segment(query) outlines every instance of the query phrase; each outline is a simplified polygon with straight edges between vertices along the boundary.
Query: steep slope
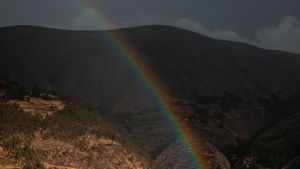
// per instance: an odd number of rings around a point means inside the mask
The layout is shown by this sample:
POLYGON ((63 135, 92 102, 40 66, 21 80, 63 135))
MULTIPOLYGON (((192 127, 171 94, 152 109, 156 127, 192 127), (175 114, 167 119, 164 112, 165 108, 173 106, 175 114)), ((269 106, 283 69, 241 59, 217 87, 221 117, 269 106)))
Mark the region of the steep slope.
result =
POLYGON ((149 155, 140 149, 126 138, 122 138, 109 123, 96 112, 95 106, 89 102, 86 102, 79 98, 72 98, 69 94, 56 92, 56 96, 43 93, 41 98, 25 96, 27 101, 24 101, 24 94, 33 93, 35 92, 26 90, 20 99, 22 87, 13 86, 8 83, 1 83, 0 86, 4 97, 0 99, 0 156, 8 161, 9 159, 20 166, 24 166, 24 168, 112 168, 159 168, 161 167, 151 160, 149 155), (7 101, 11 94, 17 92, 19 100, 11 100, 7 101))
MULTIPOLYGON (((156 161, 164 167, 168 168, 177 169, 181 169, 192 168, 188 162, 185 158, 184 153, 185 155, 185 151, 181 144, 179 140, 175 140, 163 150, 161 154, 157 156, 156 161)), ((201 148, 203 153, 207 158, 207 162, 212 165, 209 165, 211 166, 206 168, 208 169, 231 169, 230 164, 224 155, 214 146, 210 143, 208 142, 204 143, 202 140, 201 148)))
POLYGON ((249 168, 249 166, 253 168, 262 167, 275 169, 283 167, 289 168, 293 168, 293 165, 297 166, 298 155, 300 151, 300 127, 296 127, 296 128, 284 130, 283 132, 270 134, 269 136, 265 137, 261 137, 250 139, 243 139, 237 138, 237 145, 233 144, 229 144, 219 149, 229 160, 233 168, 249 168))
MULTIPOLYGON (((191 131, 198 133, 207 140, 215 145, 221 146, 228 143, 236 143, 235 137, 246 138, 257 136, 263 133, 277 122, 291 113, 300 100, 300 78, 299 55, 285 52, 266 50, 246 44, 212 39, 189 31, 167 26, 144 26, 111 31, 119 33, 118 40, 127 43, 121 45, 130 47, 125 49, 131 56, 143 61, 144 69, 157 80, 159 86, 163 86, 166 93, 170 94, 169 102, 174 103, 173 110, 182 113, 182 120, 186 119, 191 131)), ((164 138, 168 135, 164 134, 157 136, 155 132, 164 125, 162 121, 155 123, 157 108, 152 103, 143 88, 140 81, 120 56, 120 49, 111 46, 112 42, 107 39, 105 32, 90 31, 68 31, 28 26, 17 26, 13 27, 0 28, 1 47, 0 52, 0 76, 19 81, 23 85, 30 87, 37 83, 40 87, 52 88, 70 92, 76 96, 80 96, 95 103, 99 111, 106 116, 117 126, 121 128, 141 147, 148 151, 156 151, 151 155, 156 156, 162 145, 166 146, 172 140, 164 138), (128 119, 118 119, 118 114, 131 115, 128 119), (155 129, 143 133, 141 128, 155 129)))

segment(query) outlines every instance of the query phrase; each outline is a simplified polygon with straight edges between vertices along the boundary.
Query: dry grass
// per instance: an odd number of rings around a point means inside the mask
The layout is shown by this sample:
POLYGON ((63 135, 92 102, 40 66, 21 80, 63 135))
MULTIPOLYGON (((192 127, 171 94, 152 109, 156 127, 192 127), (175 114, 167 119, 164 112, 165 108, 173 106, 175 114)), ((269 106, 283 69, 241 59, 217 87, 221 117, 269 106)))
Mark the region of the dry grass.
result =
MULTIPOLYGON (((103 168, 132 168, 136 169, 149 168, 150 164, 149 160, 139 153, 132 150, 129 147, 118 140, 113 140, 106 136, 98 136, 87 133, 78 137, 77 139, 69 140, 60 140, 57 134, 62 131, 56 131, 37 129, 32 135, 30 147, 36 152, 37 157, 45 167, 47 169, 53 168, 62 169, 85 168, 99 168, 100 165, 103 168), (45 137, 46 134, 49 137, 45 137)), ((33 115, 37 114, 41 114, 44 118, 50 115, 57 113, 58 110, 62 110, 65 105, 53 95, 48 95, 54 100, 43 100, 40 98, 31 97, 30 101, 10 100, 9 104, 17 103, 21 109, 33 115), (55 107, 54 110, 49 107, 55 107)), ((19 137, 25 140, 29 136, 20 134, 19 137)), ((26 95, 24 99, 25 100, 30 96, 26 95)), ((18 163, 23 164, 19 160, 18 163)))
POLYGON ((61 169, 86 168, 99 168, 100 165, 104 168, 113 168, 111 169, 125 168, 140 169, 149 167, 148 162, 141 156, 136 154, 129 151, 127 147, 114 141, 104 137, 102 138, 98 138, 95 136, 87 133, 86 135, 78 137, 78 139, 71 141, 66 142, 52 138, 44 139, 41 136, 41 132, 36 131, 35 134, 35 140, 31 141, 31 146, 35 149, 38 155, 46 169, 55 168, 61 169))

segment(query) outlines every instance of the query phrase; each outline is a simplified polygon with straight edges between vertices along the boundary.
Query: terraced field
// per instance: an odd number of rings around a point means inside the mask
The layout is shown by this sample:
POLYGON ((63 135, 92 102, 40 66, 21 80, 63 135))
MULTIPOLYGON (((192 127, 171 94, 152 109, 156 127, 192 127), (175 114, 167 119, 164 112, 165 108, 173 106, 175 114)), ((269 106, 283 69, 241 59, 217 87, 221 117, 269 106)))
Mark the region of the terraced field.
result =
MULTIPOLYGON (((9 103, 12 104, 16 103, 20 105, 20 108, 24 110, 26 112, 30 113, 34 115, 37 113, 41 114, 44 118, 47 115, 52 115, 54 111, 61 110, 65 107, 64 103, 56 98, 56 97, 52 95, 48 95, 54 100, 42 100, 44 99, 34 97, 30 97, 30 101, 29 102, 25 101, 15 100, 10 100, 9 103)), ((26 95, 23 100, 28 100, 26 99, 30 96, 26 95)))

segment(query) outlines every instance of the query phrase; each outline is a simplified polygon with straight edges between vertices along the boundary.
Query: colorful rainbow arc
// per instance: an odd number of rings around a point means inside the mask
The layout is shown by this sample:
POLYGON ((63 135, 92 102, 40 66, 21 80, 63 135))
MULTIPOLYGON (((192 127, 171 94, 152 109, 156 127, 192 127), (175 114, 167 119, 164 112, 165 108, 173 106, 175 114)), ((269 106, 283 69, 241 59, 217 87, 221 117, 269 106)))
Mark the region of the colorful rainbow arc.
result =
MULTIPOLYGON (((157 106, 163 111, 162 116, 166 119, 168 119, 168 123, 172 130, 174 135, 180 138, 183 147, 185 147, 187 153, 188 159, 194 167, 202 169, 203 167, 200 161, 201 158, 199 154, 194 151, 195 147, 189 143, 193 141, 191 139, 192 137, 187 136, 186 131, 185 133, 183 127, 177 119, 174 113, 171 112, 166 103, 167 102, 165 98, 161 92, 159 92, 159 86, 154 84, 159 84, 156 79, 146 75, 145 71, 141 69, 147 67, 139 58, 135 56, 128 53, 128 49, 133 49, 128 43, 121 40, 120 36, 116 30, 111 31, 109 30, 104 31, 107 39, 110 43, 111 47, 116 48, 121 60, 130 66, 131 72, 134 72, 136 77, 142 82, 143 88, 147 90, 147 92, 151 97, 152 101, 154 101, 157 106)), ((94 24, 98 26, 100 30, 105 30, 105 26, 101 24, 101 16, 96 16, 96 14, 92 14, 91 12, 87 11, 87 13, 94 24)), ((88 5, 78 0, 74 0, 80 8, 86 9, 88 5)))

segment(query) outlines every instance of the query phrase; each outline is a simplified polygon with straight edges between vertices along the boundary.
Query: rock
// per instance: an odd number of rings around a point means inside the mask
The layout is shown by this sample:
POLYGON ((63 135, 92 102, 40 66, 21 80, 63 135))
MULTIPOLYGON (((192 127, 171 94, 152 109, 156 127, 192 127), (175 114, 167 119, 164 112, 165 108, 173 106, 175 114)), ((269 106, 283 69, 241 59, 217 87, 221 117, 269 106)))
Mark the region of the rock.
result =
POLYGON ((180 169, 195 168, 194 166, 190 166, 187 160, 184 156, 185 150, 181 147, 180 143, 181 144, 179 140, 178 140, 171 142, 169 146, 165 149, 163 150, 161 154, 157 156, 156 161, 160 164, 166 168, 171 169, 180 169))
POLYGON ((225 156, 212 144, 208 142, 204 143, 201 144, 203 145, 201 145, 204 156, 207 158, 208 165, 210 166, 210 169, 231 169, 230 163, 229 162, 225 156))
MULTIPOLYGON (((167 148, 163 150, 161 154, 157 156, 156 161, 160 164, 166 168, 171 169, 189 169, 196 168, 196 167, 189 163, 189 162, 185 157, 185 149, 181 146, 181 142, 177 139, 177 140, 173 141, 167 148)), ((230 164, 226 158, 215 146, 208 142, 203 142, 201 146, 202 153, 206 159, 207 163, 206 165, 210 167, 207 169, 231 169, 230 164)))

